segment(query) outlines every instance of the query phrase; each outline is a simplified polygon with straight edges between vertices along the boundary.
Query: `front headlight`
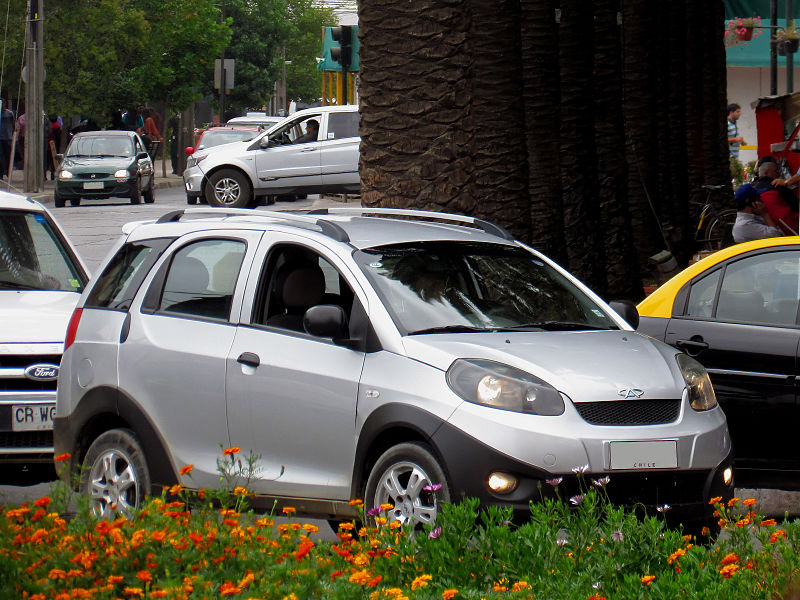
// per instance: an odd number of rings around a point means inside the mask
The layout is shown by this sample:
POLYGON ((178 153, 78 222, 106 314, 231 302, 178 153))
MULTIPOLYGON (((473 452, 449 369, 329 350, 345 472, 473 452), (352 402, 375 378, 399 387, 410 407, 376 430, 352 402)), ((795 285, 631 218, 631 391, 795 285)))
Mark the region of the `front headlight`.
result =
POLYGON ((192 154, 187 160, 187 168, 195 167, 203 160, 209 155, 207 154, 198 156, 197 154, 192 154))
POLYGON ((562 414, 565 409, 563 398, 557 390, 542 380, 528 373, 516 368, 492 361, 476 359, 460 359, 455 361, 447 371, 446 378, 449 387, 458 395, 467 401, 495 408, 526 413, 549 416, 562 414))
POLYGON ((73 174, 69 171, 65 170, 61 170, 58 174, 58 178, 61 180, 68 180, 73 178, 73 174))
POLYGON ((126 169, 120 169, 116 171, 115 170, 114 177, 119 179, 122 178, 127 178, 130 176, 130 172, 126 169))
POLYGON ((697 411, 703 411, 713 409, 717 404, 715 393, 706 369, 699 362, 685 354, 677 354, 676 359, 687 386, 690 404, 693 409, 697 411))

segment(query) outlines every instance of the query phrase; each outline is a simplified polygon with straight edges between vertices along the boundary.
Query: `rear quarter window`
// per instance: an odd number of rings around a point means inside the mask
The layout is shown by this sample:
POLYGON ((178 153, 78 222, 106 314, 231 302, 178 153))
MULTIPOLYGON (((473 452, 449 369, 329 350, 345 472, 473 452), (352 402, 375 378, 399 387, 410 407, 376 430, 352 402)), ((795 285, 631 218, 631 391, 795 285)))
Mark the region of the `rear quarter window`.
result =
POLYGON ((360 116, 358 112, 334 112, 329 114, 328 127, 328 139, 339 139, 359 136, 359 118, 360 116))
POLYGON ((172 238, 160 238, 156 239, 126 243, 109 262, 98 278, 87 299, 84 306, 88 308, 105 308, 121 310, 127 310, 148 272, 158 258, 174 239, 172 238))

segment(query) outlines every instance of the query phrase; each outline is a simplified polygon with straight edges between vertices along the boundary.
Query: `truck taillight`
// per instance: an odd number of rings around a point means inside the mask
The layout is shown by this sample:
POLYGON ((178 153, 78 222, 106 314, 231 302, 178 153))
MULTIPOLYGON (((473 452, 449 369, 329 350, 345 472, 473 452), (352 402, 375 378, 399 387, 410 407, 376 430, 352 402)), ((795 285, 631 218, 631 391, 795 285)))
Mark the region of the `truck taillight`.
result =
POLYGON ((71 317, 67 329, 64 350, 70 347, 75 340, 76 335, 82 312, 82 308, 76 308, 71 317))

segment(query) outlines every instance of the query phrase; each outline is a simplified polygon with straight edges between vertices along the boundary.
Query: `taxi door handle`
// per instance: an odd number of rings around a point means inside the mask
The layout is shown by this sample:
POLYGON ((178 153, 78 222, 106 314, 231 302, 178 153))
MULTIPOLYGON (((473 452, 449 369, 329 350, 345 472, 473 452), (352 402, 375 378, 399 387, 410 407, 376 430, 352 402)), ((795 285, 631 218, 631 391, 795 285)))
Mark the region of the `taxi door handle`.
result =
POLYGON ((253 367, 258 367, 260 364, 260 359, 258 355, 254 353, 250 352, 244 352, 237 358, 237 362, 253 367))

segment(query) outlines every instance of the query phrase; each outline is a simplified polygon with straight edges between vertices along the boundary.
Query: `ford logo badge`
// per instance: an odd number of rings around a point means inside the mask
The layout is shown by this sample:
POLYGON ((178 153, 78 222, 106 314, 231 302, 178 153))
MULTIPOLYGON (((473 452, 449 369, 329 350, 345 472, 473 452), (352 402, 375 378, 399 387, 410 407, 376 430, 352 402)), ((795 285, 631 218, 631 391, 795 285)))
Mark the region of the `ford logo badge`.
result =
POLYGON ((29 379, 39 381, 49 381, 58 379, 59 370, 59 366, 51 364, 36 364, 30 366, 25 369, 25 376, 29 379))

